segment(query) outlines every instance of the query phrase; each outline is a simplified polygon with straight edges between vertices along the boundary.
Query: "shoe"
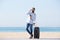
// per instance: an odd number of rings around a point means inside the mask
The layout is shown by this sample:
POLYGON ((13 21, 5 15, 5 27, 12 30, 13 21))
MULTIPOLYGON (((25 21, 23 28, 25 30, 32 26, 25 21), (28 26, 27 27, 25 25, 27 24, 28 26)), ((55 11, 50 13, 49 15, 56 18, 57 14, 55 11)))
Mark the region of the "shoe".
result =
POLYGON ((30 39, 34 38, 33 37, 33 35, 31 35, 30 39))
POLYGON ((32 39, 32 35, 31 37, 28 39, 32 39))

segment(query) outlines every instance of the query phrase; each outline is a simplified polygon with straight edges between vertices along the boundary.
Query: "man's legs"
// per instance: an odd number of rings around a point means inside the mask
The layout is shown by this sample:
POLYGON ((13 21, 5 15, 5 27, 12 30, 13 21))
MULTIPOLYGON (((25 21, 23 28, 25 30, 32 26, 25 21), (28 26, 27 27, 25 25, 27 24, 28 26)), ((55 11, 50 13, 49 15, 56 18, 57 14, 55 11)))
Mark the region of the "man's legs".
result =
POLYGON ((33 32, 32 28, 33 30, 33 25, 29 23, 27 25, 26 31, 27 29, 27 32, 31 35, 30 39, 31 38, 33 37, 32 30, 33 32), (29 29, 30 27, 30 31, 29 29))
POLYGON ((32 34, 33 30, 33 24, 30 24, 30 28, 31 34, 30 32, 31 37, 30 38, 34 37, 33 36, 33 32, 32 34))
POLYGON ((29 29, 30 25, 31 24, 27 23, 27 28, 26 29, 29 34, 30 34, 30 33, 29 29))

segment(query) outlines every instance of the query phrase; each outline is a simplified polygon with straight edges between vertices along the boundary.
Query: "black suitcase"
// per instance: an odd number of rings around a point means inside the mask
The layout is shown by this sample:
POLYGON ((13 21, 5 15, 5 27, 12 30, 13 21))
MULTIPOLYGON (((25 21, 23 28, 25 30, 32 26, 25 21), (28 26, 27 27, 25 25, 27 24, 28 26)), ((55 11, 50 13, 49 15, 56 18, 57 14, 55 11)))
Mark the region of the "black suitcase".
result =
POLYGON ((34 38, 35 38, 39 39, 39 35, 40 37, 39 33, 40 35, 39 28, 40 27, 35 27, 34 30, 34 38))

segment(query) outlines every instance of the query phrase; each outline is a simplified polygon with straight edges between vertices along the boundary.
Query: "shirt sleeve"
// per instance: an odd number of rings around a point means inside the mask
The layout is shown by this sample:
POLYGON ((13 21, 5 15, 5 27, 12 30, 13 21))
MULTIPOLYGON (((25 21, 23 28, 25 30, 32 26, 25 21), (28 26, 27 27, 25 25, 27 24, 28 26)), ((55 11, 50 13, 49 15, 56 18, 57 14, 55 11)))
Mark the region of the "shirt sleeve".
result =
POLYGON ((36 23, 36 14, 35 14, 33 23, 36 23))
POLYGON ((27 15, 31 16, 31 12, 28 12, 27 15))

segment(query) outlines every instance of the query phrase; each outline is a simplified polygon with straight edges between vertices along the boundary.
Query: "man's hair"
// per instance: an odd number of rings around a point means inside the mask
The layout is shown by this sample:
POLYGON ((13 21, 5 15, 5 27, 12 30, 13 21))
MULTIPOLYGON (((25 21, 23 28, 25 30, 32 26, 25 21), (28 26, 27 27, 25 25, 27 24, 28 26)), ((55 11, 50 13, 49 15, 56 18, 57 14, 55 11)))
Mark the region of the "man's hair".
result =
POLYGON ((34 6, 32 9, 36 10, 35 9, 34 6))

